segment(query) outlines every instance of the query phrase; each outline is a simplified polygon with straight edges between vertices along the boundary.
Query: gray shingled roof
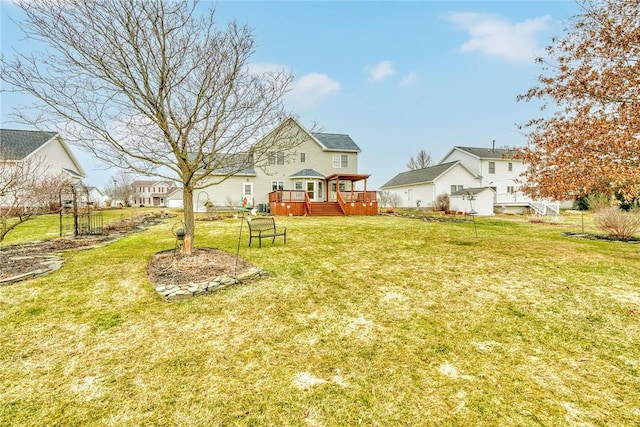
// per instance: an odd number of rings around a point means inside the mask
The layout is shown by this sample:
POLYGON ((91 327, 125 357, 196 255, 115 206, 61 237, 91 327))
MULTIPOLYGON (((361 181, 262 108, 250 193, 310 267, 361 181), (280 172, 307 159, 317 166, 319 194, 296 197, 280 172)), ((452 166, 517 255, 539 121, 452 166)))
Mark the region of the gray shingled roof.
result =
POLYGON ((455 148, 459 149, 475 156, 482 159, 496 159, 513 158, 513 150, 509 149, 492 148, 468 147, 456 146, 455 148))
POLYGON ((349 151, 353 151, 360 152, 361 150, 351 138, 349 135, 343 134, 321 133, 312 133, 313 136, 324 145, 327 149, 332 150, 349 151))
POLYGON ((461 190, 456 191, 451 193, 451 196, 458 196, 465 195, 469 192, 470 192, 474 194, 478 194, 483 191, 485 190, 489 190, 494 191, 489 187, 477 187, 475 188, 464 188, 461 190))
POLYGON ((380 187, 382 189, 388 187, 392 187, 432 182, 451 167, 458 163, 458 160, 421 169, 402 172, 380 187))
POLYGON ((0 129, 0 150, 2 150, 7 160, 22 160, 57 135, 56 132, 35 131, 0 129))
POLYGON ((319 172, 312 169, 303 169, 291 175, 290 174, 290 178, 311 177, 315 177, 324 178, 324 175, 319 172))

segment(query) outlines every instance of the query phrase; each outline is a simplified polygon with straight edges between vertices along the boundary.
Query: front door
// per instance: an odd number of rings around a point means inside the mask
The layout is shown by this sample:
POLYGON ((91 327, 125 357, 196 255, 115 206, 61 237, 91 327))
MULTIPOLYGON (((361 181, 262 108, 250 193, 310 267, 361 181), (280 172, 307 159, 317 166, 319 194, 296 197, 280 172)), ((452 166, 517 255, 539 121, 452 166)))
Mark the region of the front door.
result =
POLYGON ((314 181, 308 181, 306 182, 307 190, 307 194, 309 198, 310 201, 316 201, 316 182, 314 181))

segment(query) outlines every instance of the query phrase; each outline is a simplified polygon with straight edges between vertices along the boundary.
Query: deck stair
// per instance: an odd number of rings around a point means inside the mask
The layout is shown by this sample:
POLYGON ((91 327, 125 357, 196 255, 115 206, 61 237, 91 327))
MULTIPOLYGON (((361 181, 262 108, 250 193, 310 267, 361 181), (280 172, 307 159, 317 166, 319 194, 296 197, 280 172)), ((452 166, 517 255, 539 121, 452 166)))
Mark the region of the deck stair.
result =
POLYGON ((338 202, 311 202, 310 205, 310 216, 337 216, 344 215, 344 214, 338 202))
POLYGON ((531 202, 530 206, 531 206, 538 215, 560 215, 560 203, 538 202, 531 202))

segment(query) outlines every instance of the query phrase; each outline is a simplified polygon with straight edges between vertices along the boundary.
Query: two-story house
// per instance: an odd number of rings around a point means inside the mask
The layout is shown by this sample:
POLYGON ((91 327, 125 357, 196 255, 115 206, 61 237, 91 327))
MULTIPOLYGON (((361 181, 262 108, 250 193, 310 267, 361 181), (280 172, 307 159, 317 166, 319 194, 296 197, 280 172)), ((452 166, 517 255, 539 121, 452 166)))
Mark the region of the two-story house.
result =
POLYGON ((362 151, 349 135, 343 134, 310 132, 291 117, 294 126, 298 127, 301 136, 299 145, 286 151, 271 151, 263 163, 246 169, 215 185, 194 192, 195 212, 202 211, 206 202, 218 206, 253 206, 276 215, 332 215, 355 214, 378 214, 376 191, 367 191, 366 184, 369 175, 358 174, 358 154, 362 151))
POLYGON ((519 181, 526 168, 521 160, 514 158, 513 151, 508 149, 454 146, 444 157, 439 164, 416 171, 402 172, 382 186, 381 189, 397 195, 397 199, 402 201, 402 206, 415 207, 417 198, 421 198, 422 206, 432 206, 438 195, 445 193, 450 196, 451 210, 475 211, 483 215, 490 215, 495 212, 520 211, 526 208, 531 208, 543 214, 559 212, 560 203, 534 200, 520 190, 521 186, 519 181), (478 200, 475 207, 467 201, 470 194, 478 200))
POLYGON ((168 195, 172 193, 176 188, 176 184, 174 182, 165 180, 136 180, 131 185, 132 191, 131 202, 133 206, 147 206, 164 207, 168 206, 168 195))

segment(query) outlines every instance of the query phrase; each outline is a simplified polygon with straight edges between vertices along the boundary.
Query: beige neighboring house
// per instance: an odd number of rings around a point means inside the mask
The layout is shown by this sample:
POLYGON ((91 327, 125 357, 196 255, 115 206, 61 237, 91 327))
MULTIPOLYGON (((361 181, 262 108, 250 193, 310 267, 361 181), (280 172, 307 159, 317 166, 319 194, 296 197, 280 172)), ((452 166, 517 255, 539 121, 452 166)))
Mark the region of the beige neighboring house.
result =
MULTIPOLYGON (((253 206, 262 211, 268 210, 275 215, 369 215, 378 213, 376 191, 367 191, 366 184, 369 175, 358 174, 358 156, 362 150, 349 135, 345 134, 308 131, 293 118, 288 118, 299 129, 302 139, 298 146, 290 150, 270 152, 264 163, 240 171, 222 182, 194 192, 194 212, 201 212, 205 209, 204 202, 209 201, 215 206, 253 206)), ((217 176, 225 176, 222 170, 217 176)))
POLYGON ((158 207, 169 207, 168 196, 174 192, 177 188, 176 183, 168 180, 136 180, 131 184, 132 190, 131 202, 133 206, 158 207))
POLYGON ((45 162, 41 173, 53 176, 63 176, 69 178, 78 183, 87 175, 65 141, 57 132, 36 131, 5 129, 0 129, 0 162, 22 162, 34 158, 40 158, 45 162))

